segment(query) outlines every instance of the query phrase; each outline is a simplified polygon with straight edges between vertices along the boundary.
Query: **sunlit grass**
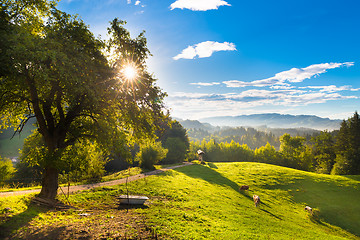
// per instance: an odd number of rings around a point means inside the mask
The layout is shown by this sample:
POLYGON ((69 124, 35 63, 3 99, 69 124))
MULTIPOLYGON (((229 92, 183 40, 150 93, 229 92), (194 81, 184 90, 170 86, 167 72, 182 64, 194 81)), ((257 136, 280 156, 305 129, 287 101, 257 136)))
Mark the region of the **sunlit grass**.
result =
MULTIPOLYGON (((88 211, 98 210, 110 216, 118 195, 127 193, 145 195, 150 198, 145 208, 137 208, 136 212, 146 217, 146 224, 156 233, 166 239, 220 239, 254 239, 360 239, 353 234, 360 236, 360 203, 355 199, 360 199, 360 176, 336 176, 322 175, 270 165, 257 163, 210 163, 206 165, 194 165, 180 168, 123 185, 105 187, 70 195, 70 203, 79 208, 88 211), (252 198, 253 193, 259 195, 262 201, 259 207, 255 208, 252 198), (307 205, 311 206, 316 212, 316 216, 312 216, 303 209, 307 205), (245 184, 251 186, 247 192, 239 192, 238 187, 245 184), (349 200, 353 199, 349 205, 349 200)), ((54 218, 58 218, 59 225, 67 222, 80 221, 78 217, 73 217, 74 213, 63 214, 58 212, 52 213, 42 212, 32 218, 31 224, 56 224, 54 218)), ((26 205, 26 200, 21 198, 4 198, 0 206, 0 211, 7 205, 15 206, 16 201, 21 205, 26 205)), ((26 208, 18 207, 18 214, 26 208)))
MULTIPOLYGON (((211 163, 207 166, 199 165, 188 166, 135 182, 129 183, 127 188, 131 194, 138 194, 150 197, 150 208, 138 209, 139 213, 146 215, 148 223, 158 234, 171 238, 186 239, 217 239, 218 235, 225 239, 341 239, 359 239, 353 233, 359 234, 359 203, 354 202, 352 207, 343 200, 350 198, 359 199, 359 177, 354 179, 338 176, 321 175, 264 164, 252 163, 211 163), (258 208, 254 207, 252 197, 253 193, 259 195, 263 203, 258 208), (315 217, 304 211, 305 205, 311 205, 319 216, 315 217), (250 190, 244 193, 238 191, 238 187, 245 184, 250 185, 250 190), (340 216, 345 210, 347 212, 346 217, 340 216), (335 201, 337 195, 343 195, 335 201), (328 184, 328 188, 324 188, 324 184, 328 184), (350 233, 342 229, 347 229, 350 233)), ((75 201, 83 207, 95 206, 99 208, 106 208, 106 203, 117 195, 126 193, 127 189, 124 185, 121 186, 91 191, 86 194, 73 195, 71 201, 75 201)))
MULTIPOLYGON (((142 169, 139 167, 131 167, 127 169, 126 169, 113 173, 103 176, 100 181, 101 182, 111 181, 121 179, 132 176, 151 171, 152 170, 142 169)), ((34 183, 33 182, 33 186, 25 187, 21 187, 21 185, 16 186, 16 184, 10 184, 3 186, 0 187, 0 192, 24 191, 27 190, 41 189, 41 185, 34 183)), ((172 166, 180 165, 180 163, 174 163, 176 164, 154 165, 155 169, 160 169, 172 166)), ((86 180, 82 181, 80 181, 75 183, 71 181, 71 186, 90 183, 86 180)), ((67 187, 67 183, 63 183, 65 184, 60 184, 61 187, 66 188, 67 187)))

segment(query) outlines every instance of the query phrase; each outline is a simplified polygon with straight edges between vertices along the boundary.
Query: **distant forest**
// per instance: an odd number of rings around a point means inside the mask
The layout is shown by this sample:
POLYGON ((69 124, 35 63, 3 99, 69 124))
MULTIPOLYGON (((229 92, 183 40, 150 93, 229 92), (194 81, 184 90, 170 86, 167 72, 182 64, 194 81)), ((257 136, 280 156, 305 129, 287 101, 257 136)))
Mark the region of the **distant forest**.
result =
MULTIPOLYGON (((197 121, 185 120, 187 121, 180 121, 181 124, 187 129, 187 133, 189 137, 190 141, 200 141, 204 140, 208 141, 212 139, 216 142, 229 142, 234 141, 240 144, 246 144, 250 148, 254 150, 261 147, 266 145, 268 143, 273 146, 278 150, 280 146, 280 137, 286 133, 290 134, 292 136, 297 136, 304 137, 308 143, 312 137, 318 136, 321 132, 317 130, 304 128, 293 128, 289 129, 260 127, 257 129, 250 127, 214 127, 209 124, 203 124, 197 121)), ((333 131, 332 134, 335 135, 337 131, 333 131)))
MULTIPOLYGON (((189 155, 189 159, 196 159, 196 152, 199 148, 205 153, 203 157, 205 161, 216 162, 252 161, 261 162, 289 167, 302 170, 328 174, 351 175, 360 173, 360 120, 359 115, 356 111, 352 118, 343 121, 339 130, 331 131, 333 132, 302 129, 273 129, 262 131, 251 128, 238 127, 234 128, 212 128, 208 124, 201 128, 188 128, 187 132, 191 140, 189 155)), ((189 126, 189 122, 183 124, 189 126)), ((196 123, 197 127, 201 126, 196 123)))

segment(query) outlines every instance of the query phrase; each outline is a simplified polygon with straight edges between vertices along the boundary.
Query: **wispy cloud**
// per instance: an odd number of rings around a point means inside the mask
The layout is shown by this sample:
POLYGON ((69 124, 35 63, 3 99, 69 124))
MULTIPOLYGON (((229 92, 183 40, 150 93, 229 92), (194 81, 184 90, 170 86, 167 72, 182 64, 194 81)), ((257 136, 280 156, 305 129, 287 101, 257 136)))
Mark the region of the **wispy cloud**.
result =
POLYGON ((220 85, 220 83, 218 82, 207 83, 205 82, 200 82, 196 83, 190 83, 190 85, 205 86, 209 86, 220 85))
POLYGON ((197 55, 198 57, 199 58, 203 58, 210 57, 214 52, 223 51, 233 51, 237 50, 235 44, 227 42, 222 43, 211 41, 207 41, 192 45, 194 46, 189 46, 185 49, 179 54, 177 56, 173 57, 174 60, 183 59, 194 59, 197 55))
POLYGON ((330 101, 352 99, 360 98, 357 96, 344 96, 338 93, 317 91, 319 92, 296 89, 267 90, 257 89, 252 89, 237 93, 212 94, 200 93, 190 93, 180 92, 171 94, 167 99, 168 105, 177 112, 174 113, 179 116, 188 116, 191 118, 200 118, 205 116, 228 115, 238 115, 243 112, 253 110, 254 108, 265 107, 283 107, 287 108, 291 107, 306 106, 310 104, 323 103, 330 101))
POLYGON ((299 89, 312 89, 319 90, 321 92, 330 92, 347 91, 359 91, 360 89, 360 88, 352 88, 352 86, 342 86, 338 87, 334 85, 330 85, 328 86, 313 86, 299 87, 299 89))
POLYGON ((136 1, 135 4, 135 5, 139 5, 141 2, 140 1, 136 1))
POLYGON ((314 64, 309 66, 305 68, 293 68, 287 71, 285 71, 275 74, 275 76, 270 78, 248 82, 240 81, 236 80, 226 81, 222 82, 228 87, 249 87, 247 86, 263 87, 277 85, 283 85, 287 82, 294 83, 303 81, 319 75, 326 72, 328 69, 332 69, 337 68, 344 66, 349 67, 354 65, 354 62, 347 62, 343 63, 330 63, 314 64))
POLYGON ((217 9, 221 6, 231 6, 230 4, 225 1, 221 0, 178 0, 176 1, 170 5, 170 9, 172 10, 176 8, 183 9, 189 9, 195 11, 202 11, 213 10, 217 9))

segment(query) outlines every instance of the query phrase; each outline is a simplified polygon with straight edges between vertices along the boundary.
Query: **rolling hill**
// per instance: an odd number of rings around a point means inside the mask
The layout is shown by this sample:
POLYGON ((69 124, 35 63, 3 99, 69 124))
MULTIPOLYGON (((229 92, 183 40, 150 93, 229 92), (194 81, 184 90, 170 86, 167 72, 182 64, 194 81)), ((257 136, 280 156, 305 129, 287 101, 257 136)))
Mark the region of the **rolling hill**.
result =
MULTIPOLYGON (((33 232, 38 238, 51 232, 69 233, 72 229, 67 226, 77 226, 72 234, 82 233, 89 237, 102 235, 102 236, 123 238, 135 234, 134 239, 139 239, 138 232, 129 223, 140 223, 158 239, 220 239, 258 239, 335 239, 360 239, 360 202, 360 176, 340 176, 316 174, 282 167, 259 163, 237 162, 235 163, 209 163, 205 165, 193 165, 179 168, 124 185, 110 186, 70 195, 69 201, 76 207, 92 214, 87 217, 79 217, 77 211, 62 212, 50 211, 33 213, 33 209, 27 209, 26 199, 12 197, 0 199, 0 213, 6 206, 15 209, 14 216, 18 226, 7 224, 3 225, 6 229, 13 228, 19 236, 31 237, 33 232), (144 207, 118 208, 114 206, 117 196, 128 192, 133 195, 145 195, 149 197, 149 201, 144 207), (119 216, 124 215, 130 210, 137 215, 120 225, 119 216), (108 232, 107 228, 113 226, 128 226, 125 232, 108 232), (254 194, 259 195, 261 200, 260 206, 255 207, 252 198, 254 194), (31 218, 24 219, 26 224, 19 224, 20 216, 25 216, 30 214, 31 218), (240 185, 249 185, 250 189, 246 191, 239 191, 240 185), (313 215, 303 209, 307 205, 313 208, 313 215), (105 219, 105 225, 99 224, 98 219, 105 219)), ((61 199, 65 200, 65 196, 60 195, 61 199)))

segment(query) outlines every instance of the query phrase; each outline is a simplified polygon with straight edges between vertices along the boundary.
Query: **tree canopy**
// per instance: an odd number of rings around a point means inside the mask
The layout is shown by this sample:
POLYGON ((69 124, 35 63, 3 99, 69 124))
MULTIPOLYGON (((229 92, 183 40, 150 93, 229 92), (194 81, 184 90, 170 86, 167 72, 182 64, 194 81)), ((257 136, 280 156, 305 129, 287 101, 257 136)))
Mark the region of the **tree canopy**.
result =
POLYGON ((155 122, 164 116, 163 98, 167 95, 155 84, 156 80, 147 70, 146 59, 151 54, 146 45, 146 39, 143 32, 133 40, 124 26, 126 22, 115 19, 111 22, 108 31, 110 38, 107 42, 96 38, 85 23, 79 18, 60 11, 55 8, 55 2, 43 1, 4 1, 1 10, 1 51, 2 59, 0 69, 0 114, 2 127, 16 125, 19 133, 29 119, 36 118, 38 131, 44 140, 46 150, 42 164, 44 170, 41 197, 55 199, 58 183, 58 175, 61 164, 61 156, 66 148, 86 139, 97 142, 101 147, 109 152, 121 150, 128 139, 152 137, 156 126, 155 122), (123 70, 130 65, 136 72, 136 77, 132 79, 128 78, 123 70))

